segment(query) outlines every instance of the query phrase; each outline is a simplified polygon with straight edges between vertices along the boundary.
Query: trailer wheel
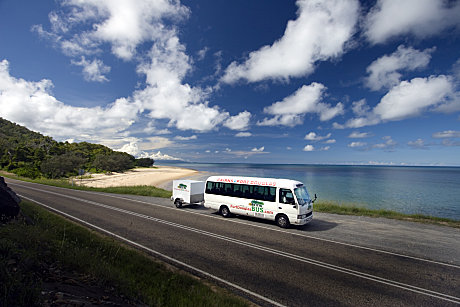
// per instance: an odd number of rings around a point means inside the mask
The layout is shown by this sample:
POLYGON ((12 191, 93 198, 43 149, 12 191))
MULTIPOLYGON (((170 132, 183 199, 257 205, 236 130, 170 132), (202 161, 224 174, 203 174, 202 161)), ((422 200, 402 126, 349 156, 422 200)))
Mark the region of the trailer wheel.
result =
POLYGON ((230 217, 231 214, 230 211, 227 206, 221 206, 220 210, 220 214, 224 217, 226 217, 224 218, 230 217))
POLYGON ((181 208, 182 206, 182 202, 178 199, 176 199, 174 203, 176 207, 177 208, 181 208))
POLYGON ((281 214, 276 217, 276 223, 279 227, 283 228, 287 228, 291 225, 290 224, 289 220, 287 216, 283 214, 281 214))

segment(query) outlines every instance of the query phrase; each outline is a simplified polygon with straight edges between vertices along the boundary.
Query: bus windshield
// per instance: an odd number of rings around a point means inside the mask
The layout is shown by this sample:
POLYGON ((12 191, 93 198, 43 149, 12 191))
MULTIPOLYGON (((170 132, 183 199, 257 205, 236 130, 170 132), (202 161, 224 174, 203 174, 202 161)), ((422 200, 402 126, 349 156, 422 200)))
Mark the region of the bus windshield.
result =
POLYGON ((299 187, 294 189, 294 192, 297 198, 299 205, 301 205, 302 206, 310 203, 311 199, 305 186, 304 187, 303 185, 299 187))

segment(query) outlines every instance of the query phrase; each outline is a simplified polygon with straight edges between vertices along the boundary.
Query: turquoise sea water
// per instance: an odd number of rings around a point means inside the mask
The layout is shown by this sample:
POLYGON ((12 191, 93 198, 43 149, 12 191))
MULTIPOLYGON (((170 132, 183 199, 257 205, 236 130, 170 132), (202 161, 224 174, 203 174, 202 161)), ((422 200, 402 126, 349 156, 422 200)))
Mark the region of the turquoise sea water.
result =
POLYGON ((377 166, 352 166, 285 164, 203 163, 166 162, 159 161, 157 165, 171 165, 205 171, 215 174, 295 179, 304 183, 312 196, 316 193, 319 199, 335 201, 341 203, 352 203, 373 209, 387 209, 410 214, 417 213, 460 220, 460 167, 411 167, 377 166))

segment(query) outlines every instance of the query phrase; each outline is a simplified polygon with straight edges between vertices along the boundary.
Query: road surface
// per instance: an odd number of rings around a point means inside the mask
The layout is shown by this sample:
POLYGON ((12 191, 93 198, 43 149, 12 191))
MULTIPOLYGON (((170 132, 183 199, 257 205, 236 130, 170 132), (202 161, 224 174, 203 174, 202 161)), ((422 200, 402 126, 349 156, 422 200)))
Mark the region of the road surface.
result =
POLYGON ((9 186, 23 198, 35 202, 84 225, 115 237, 139 248, 160 259, 220 285, 261 305, 270 306, 348 305, 355 306, 460 306, 460 233, 458 229, 379 219, 340 216, 315 213, 314 219, 309 225, 285 230, 277 227, 271 222, 240 217, 224 218, 212 211, 194 205, 177 210, 167 199, 88 192, 65 189, 6 179, 9 186))

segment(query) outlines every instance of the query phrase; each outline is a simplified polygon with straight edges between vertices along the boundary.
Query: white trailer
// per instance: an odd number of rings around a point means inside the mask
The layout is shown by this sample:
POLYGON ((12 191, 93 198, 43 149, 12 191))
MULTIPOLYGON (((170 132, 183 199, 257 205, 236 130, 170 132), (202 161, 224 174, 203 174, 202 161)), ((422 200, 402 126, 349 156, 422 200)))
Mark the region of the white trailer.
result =
POLYGON ((203 204, 204 200, 204 195, 205 183, 204 181, 186 180, 174 180, 173 185, 171 201, 173 201, 176 207, 179 208, 184 204, 203 204))

